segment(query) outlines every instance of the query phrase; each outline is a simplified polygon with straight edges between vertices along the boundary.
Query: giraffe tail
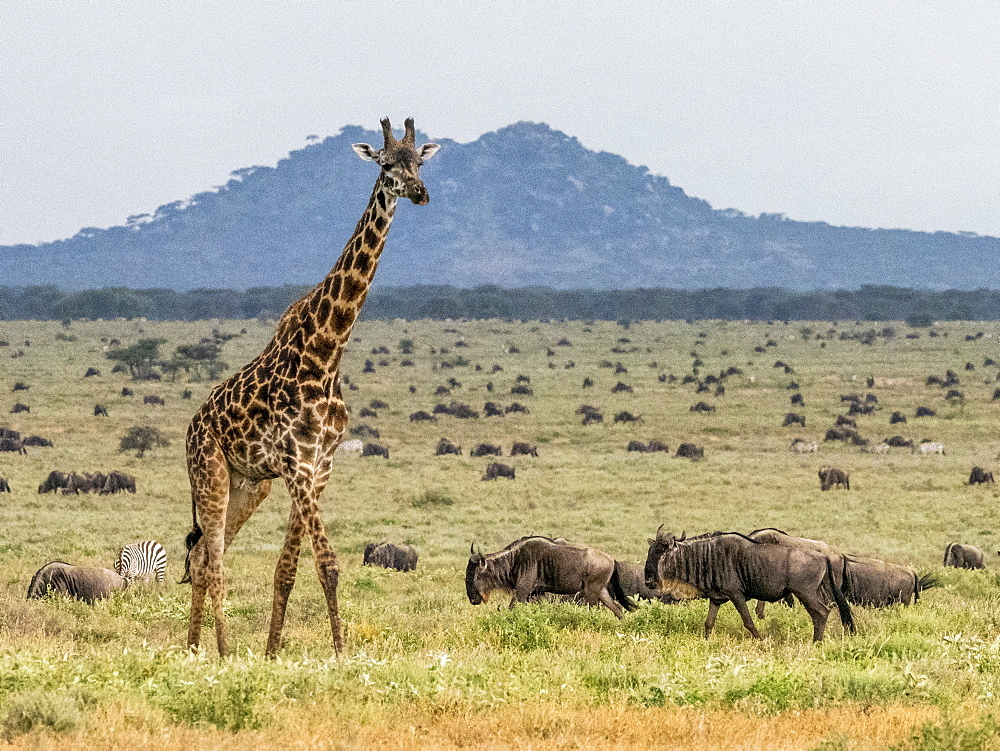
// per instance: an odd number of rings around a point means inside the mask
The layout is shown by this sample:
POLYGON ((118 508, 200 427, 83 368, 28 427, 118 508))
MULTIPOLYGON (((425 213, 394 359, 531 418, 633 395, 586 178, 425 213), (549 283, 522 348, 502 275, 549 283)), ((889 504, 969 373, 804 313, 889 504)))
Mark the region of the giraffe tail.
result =
POLYGON ((184 576, 179 583, 191 583, 190 566, 190 561, 191 551, 201 538, 203 534, 202 530, 195 520, 193 530, 186 536, 185 543, 187 550, 187 554, 185 560, 185 571, 184 576))

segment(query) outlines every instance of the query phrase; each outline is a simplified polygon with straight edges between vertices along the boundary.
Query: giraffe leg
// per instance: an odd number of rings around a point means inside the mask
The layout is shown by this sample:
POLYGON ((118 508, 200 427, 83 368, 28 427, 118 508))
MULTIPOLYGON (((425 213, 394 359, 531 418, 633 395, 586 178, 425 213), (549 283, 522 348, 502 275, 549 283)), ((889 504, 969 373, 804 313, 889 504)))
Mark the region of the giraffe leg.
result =
POLYGON ((322 520, 318 500, 326 483, 311 477, 312 482, 299 480, 287 483, 291 495, 301 517, 305 532, 310 535, 317 573, 326 599, 335 651, 339 656, 343 648, 337 596, 337 589, 339 577, 339 568, 336 554, 328 540, 322 520))
POLYGON ((288 523, 284 545, 274 574, 274 597, 266 653, 267 657, 274 657, 280 647, 281 635, 285 618, 287 603, 295 581, 302 539, 305 528, 297 507, 293 502, 288 523))
POLYGON ((229 497, 230 473, 219 444, 211 438, 200 440, 197 435, 190 435, 188 444, 189 472, 193 501, 202 535, 190 552, 192 595, 192 607, 189 624, 188 647, 198 649, 206 594, 211 597, 216 622, 215 628, 220 657, 226 655, 225 623, 223 612, 223 599, 225 591, 222 563, 225 541, 226 520, 229 497))

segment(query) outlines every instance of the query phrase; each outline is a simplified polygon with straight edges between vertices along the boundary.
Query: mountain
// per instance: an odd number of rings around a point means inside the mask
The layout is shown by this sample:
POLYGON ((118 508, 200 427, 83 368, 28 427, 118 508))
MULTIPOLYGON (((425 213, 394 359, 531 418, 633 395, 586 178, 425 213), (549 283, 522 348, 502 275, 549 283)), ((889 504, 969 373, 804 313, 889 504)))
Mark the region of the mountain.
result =
MULTIPOLYGON (((1000 239, 971 234, 841 227, 788 220, 781 215, 749 216, 734 210, 719 210, 617 155, 585 149, 576 139, 542 124, 521 122, 486 134, 468 145, 437 138, 443 149, 422 171, 432 202, 420 208, 401 201, 376 280, 381 287, 425 284, 525 286, 544 285, 566 289, 781 287, 803 290, 885 285, 931 289, 1000 288, 1000 239)), ((237 288, 315 283, 331 268, 364 209, 376 176, 372 163, 360 161, 349 146, 357 141, 381 145, 381 134, 350 125, 337 134, 293 152, 275 166, 238 169, 226 185, 158 208, 154 214, 129 217, 125 225, 105 229, 85 228, 70 239, 41 244, 0 247, 0 283, 8 286, 54 284, 70 289, 121 286, 137 288, 237 288)))

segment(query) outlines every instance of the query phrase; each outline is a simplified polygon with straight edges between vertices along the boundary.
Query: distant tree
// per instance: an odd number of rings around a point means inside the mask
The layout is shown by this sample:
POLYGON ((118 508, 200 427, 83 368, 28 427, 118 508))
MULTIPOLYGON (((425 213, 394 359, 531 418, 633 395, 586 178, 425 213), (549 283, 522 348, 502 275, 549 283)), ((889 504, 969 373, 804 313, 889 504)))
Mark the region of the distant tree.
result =
POLYGON ((167 340, 150 338, 143 339, 128 348, 111 350, 105 354, 108 359, 122 363, 128 368, 133 380, 142 380, 149 379, 157 362, 159 355, 159 347, 167 340))
POLYGON ((142 458, 146 452, 155 448, 168 447, 170 443, 159 430, 151 426, 137 427, 128 428, 127 433, 120 439, 119 452, 136 451, 137 458, 142 458))

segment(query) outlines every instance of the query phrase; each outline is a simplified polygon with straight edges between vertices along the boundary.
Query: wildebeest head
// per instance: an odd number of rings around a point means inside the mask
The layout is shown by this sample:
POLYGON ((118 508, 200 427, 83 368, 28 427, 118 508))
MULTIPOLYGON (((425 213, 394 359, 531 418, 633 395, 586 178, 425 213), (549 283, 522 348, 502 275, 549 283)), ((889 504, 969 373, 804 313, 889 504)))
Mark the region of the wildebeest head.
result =
POLYGON ((648 540, 649 550, 644 571, 646 586, 652 589, 660 589, 662 580, 661 562, 675 551, 678 544, 686 539, 686 532, 683 532, 680 538, 676 538, 672 533, 663 531, 663 524, 658 529, 655 538, 648 540))
POLYGON ((488 600, 489 592, 484 598, 481 593, 478 580, 483 578, 482 573, 487 569, 487 563, 481 551, 477 551, 475 544, 473 542, 470 546, 470 557, 468 562, 465 581, 466 585, 467 595, 471 604, 476 605, 484 603, 488 600))
POLYGON ((470 558, 467 566, 466 577, 466 588, 468 597, 471 604, 475 605, 487 603, 492 592, 497 590, 510 591, 509 578, 512 559, 510 555, 502 555, 508 550, 510 546, 498 556, 488 557, 483 555, 480 549, 473 543, 470 547, 470 558))

